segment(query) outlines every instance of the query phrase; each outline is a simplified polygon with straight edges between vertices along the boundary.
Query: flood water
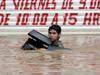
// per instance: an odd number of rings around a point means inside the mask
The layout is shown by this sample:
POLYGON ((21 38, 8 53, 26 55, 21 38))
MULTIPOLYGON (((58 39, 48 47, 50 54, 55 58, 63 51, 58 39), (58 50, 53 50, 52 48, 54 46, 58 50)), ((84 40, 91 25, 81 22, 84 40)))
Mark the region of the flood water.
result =
POLYGON ((20 48, 27 39, 27 36, 25 35, 10 35, 6 36, 0 36, 0 75, 99 75, 100 73, 100 46, 99 48, 100 42, 100 36, 98 35, 78 35, 63 36, 63 38, 61 38, 62 42, 63 42, 65 47, 67 48, 71 48, 73 50, 60 50, 48 51, 40 50, 36 51, 32 50, 21 50, 20 48))

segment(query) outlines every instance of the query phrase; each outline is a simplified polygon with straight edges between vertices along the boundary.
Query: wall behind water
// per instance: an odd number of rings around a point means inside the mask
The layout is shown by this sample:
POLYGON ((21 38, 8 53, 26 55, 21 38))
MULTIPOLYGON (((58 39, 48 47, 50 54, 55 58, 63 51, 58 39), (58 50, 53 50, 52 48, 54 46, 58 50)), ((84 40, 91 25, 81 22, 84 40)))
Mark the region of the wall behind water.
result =
MULTIPOLYGON (((66 45, 66 46, 71 47, 73 46, 78 47, 82 47, 84 50, 84 47, 85 45, 91 47, 92 49, 92 46, 98 48, 100 31, 99 24, 100 26, 100 0, 63 0, 57 1, 59 0, 48 0, 44 1, 36 0, 0 0, 0 36, 4 36, 18 35, 20 36, 24 34, 25 35, 33 29, 37 30, 42 33, 46 35, 47 35, 48 31, 48 27, 52 25, 50 24, 59 24, 62 28, 62 38, 61 38, 66 45), (97 46, 94 46, 95 45, 97 46)), ((12 38, 14 36, 10 37, 12 38)))

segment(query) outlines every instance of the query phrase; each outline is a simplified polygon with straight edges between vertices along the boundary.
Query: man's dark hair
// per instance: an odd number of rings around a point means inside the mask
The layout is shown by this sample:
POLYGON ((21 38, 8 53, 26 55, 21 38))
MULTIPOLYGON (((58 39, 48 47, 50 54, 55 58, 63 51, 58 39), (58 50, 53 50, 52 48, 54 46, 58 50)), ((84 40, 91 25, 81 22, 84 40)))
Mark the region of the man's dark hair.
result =
POLYGON ((51 29, 52 31, 52 29, 57 31, 58 34, 61 34, 61 27, 58 25, 53 25, 49 27, 48 31, 49 33, 51 29))

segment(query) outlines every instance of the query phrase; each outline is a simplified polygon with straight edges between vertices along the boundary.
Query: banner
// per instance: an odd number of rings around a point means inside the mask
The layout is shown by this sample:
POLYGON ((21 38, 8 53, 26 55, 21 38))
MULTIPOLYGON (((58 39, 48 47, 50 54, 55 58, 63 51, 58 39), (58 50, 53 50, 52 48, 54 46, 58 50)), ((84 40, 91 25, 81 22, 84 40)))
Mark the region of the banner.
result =
POLYGON ((51 25, 52 24, 57 24, 66 27, 88 27, 92 26, 99 27, 100 25, 100 0, 0 0, 0 27, 47 27, 51 25))

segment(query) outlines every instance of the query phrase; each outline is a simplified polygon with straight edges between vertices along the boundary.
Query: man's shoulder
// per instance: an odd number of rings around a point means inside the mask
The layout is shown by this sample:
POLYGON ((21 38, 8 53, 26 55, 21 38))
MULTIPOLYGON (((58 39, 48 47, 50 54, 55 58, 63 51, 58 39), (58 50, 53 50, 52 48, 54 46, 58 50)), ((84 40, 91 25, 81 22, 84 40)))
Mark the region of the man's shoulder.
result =
POLYGON ((62 48, 64 48, 63 44, 61 40, 58 41, 58 46, 62 48))

